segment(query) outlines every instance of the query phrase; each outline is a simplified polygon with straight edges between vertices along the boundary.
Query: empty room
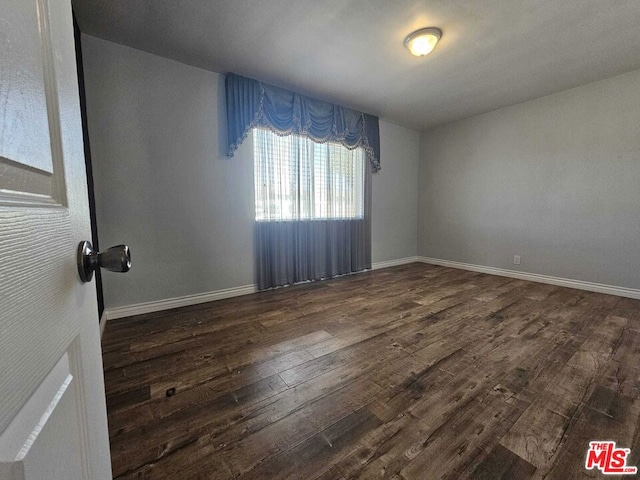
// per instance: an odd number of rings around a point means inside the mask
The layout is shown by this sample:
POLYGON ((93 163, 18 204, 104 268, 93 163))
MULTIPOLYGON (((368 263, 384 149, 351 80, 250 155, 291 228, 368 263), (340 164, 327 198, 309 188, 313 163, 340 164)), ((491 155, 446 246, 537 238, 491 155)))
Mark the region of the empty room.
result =
POLYGON ((295 479, 493 480, 638 478, 640 449, 640 3, 636 0, 368 0, 194 0, 187 2, 160 0, 3 0, 0 17, 0 480, 295 479))

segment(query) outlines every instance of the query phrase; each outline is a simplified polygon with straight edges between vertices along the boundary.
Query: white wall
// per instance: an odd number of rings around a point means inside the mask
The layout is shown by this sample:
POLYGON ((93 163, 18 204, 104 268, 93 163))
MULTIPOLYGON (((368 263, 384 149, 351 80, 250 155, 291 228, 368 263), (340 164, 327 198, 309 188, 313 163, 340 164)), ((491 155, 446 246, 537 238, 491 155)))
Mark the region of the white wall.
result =
POLYGON ((463 120, 424 132, 421 136, 418 251, 421 256, 542 274, 631 288, 640 288, 640 70, 463 120), (513 265, 513 254, 522 256, 521 266, 513 265))
MULTIPOLYGON (((253 165, 251 139, 246 140, 233 158, 225 157, 224 76, 92 37, 82 35, 90 145, 93 162, 99 239, 102 248, 128 242, 132 252, 133 269, 126 275, 105 272, 103 276, 106 309, 253 284, 253 165)), ((419 133, 381 121, 382 172, 373 177, 372 260, 377 262, 415 256, 417 252, 417 176, 419 152, 419 133)))

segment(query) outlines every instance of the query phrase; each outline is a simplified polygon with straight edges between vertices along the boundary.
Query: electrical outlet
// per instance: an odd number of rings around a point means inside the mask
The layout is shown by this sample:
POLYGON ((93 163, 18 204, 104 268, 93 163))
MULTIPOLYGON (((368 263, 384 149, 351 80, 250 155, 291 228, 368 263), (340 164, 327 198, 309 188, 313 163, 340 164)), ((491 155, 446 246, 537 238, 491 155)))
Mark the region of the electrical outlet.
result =
POLYGON ((518 255, 514 255, 513 259, 513 263, 516 265, 520 265, 521 263, 521 257, 518 255))

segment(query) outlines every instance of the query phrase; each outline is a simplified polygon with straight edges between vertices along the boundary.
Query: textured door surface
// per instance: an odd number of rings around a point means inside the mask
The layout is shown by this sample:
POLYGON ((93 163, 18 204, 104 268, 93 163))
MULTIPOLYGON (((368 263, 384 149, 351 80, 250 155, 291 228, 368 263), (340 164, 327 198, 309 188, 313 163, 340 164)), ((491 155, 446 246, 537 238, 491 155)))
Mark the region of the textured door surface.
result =
POLYGON ((81 284, 76 269, 76 249, 79 242, 90 238, 90 233, 71 8, 69 0, 1 0, 0 5, 0 479, 110 479, 110 465, 95 289, 93 283, 81 284))

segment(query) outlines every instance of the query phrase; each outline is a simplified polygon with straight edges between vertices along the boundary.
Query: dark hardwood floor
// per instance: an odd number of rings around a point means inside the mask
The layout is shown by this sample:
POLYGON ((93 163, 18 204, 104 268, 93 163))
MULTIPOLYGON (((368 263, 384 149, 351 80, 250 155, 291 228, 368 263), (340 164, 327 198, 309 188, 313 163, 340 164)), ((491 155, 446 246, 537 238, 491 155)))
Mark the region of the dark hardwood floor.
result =
POLYGON ((640 465, 640 301, 424 264, 413 264, 159 313, 109 321, 103 339, 105 371, 114 477, 121 479, 261 479, 344 480, 356 478, 424 479, 551 479, 606 478, 596 470, 586 471, 584 465, 589 440, 615 440, 618 446, 632 448, 628 465, 640 465))

